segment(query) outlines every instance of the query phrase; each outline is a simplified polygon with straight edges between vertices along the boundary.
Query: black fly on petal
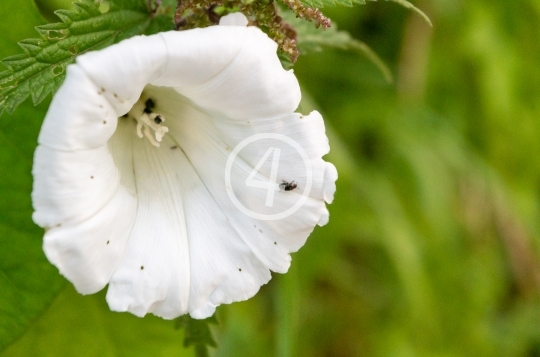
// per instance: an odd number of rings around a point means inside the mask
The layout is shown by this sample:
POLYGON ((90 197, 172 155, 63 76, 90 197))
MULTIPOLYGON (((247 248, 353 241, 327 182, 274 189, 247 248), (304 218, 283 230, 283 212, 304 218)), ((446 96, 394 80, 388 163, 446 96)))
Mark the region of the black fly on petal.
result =
POLYGON ((291 191, 297 188, 298 187, 294 180, 290 182, 288 182, 284 180, 283 179, 281 184, 279 184, 280 189, 286 191, 291 191))

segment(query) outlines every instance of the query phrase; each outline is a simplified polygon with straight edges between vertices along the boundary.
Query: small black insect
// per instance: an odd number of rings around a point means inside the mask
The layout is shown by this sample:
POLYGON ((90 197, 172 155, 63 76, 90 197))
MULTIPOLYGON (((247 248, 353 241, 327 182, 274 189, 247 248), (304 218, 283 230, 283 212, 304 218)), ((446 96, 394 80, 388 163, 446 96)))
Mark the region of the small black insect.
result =
POLYGON ((145 106, 144 113, 149 114, 153 112, 153 110, 152 110, 155 106, 155 105, 154 101, 150 98, 145 102, 145 106))
POLYGON ((294 180, 290 182, 288 182, 284 180, 281 181, 283 182, 279 185, 282 190, 286 191, 290 191, 295 189, 298 187, 294 180))

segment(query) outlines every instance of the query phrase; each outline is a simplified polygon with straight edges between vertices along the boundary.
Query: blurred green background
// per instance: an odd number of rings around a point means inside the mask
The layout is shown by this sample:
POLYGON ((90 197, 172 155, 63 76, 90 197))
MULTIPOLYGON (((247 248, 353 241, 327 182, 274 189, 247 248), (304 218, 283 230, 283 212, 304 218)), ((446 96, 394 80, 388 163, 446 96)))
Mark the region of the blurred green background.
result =
MULTIPOLYGON (((220 347, 212 350, 212 356, 310 356, 319 357, 380 356, 509 356, 540 357, 540 156, 540 10, 540 1, 426 0, 414 3, 432 18, 432 29, 419 16, 391 2, 381 1, 351 8, 329 8, 323 10, 337 25, 373 48, 391 69, 395 81, 389 85, 373 63, 353 53, 330 51, 300 57, 294 69, 304 89, 303 113, 316 107, 325 117, 332 150, 326 159, 336 164, 340 176, 328 226, 316 228, 305 247, 293 255, 293 266, 287 275, 278 275, 251 300, 218 308, 219 326, 212 329, 220 347)), ((40 230, 26 227, 29 261, 41 271, 52 271, 42 290, 58 297, 43 299, 43 303, 20 302, 34 311, 24 322, 29 328, 2 332, 20 337, 6 347, 0 356, 193 356, 193 351, 182 347, 183 332, 174 329, 174 323, 150 316, 143 319, 108 311, 103 294, 81 297, 50 268, 40 253, 40 230)), ((19 54, 15 41, 36 36, 32 27, 43 22, 30 0, 2 0, 0 14, 19 18, 2 24, 1 55, 19 54)), ((4 134, 21 128, 18 119, 25 118, 36 124, 28 128, 22 144, 29 162, 21 167, 26 178, 17 184, 29 194, 31 155, 46 103, 35 109, 28 103, 11 117, 4 114, 0 126, 4 134)), ((67 6, 64 0, 42 1, 42 10, 67 6)), ((0 225, 2 235, 16 236, 0 225)), ((8 215, 4 195, 1 214, 8 215)), ((44 296, 36 291, 36 301, 44 296)))

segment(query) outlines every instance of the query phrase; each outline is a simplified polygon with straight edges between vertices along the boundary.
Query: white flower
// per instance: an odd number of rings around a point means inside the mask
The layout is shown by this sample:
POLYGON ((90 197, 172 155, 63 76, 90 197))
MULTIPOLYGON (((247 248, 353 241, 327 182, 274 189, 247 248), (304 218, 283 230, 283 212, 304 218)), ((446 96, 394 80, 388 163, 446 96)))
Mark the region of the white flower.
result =
MULTIPOLYGON (((82 55, 68 68, 65 82, 54 97, 42 127, 34 161, 33 220, 45 229, 44 250, 47 257, 82 294, 95 293, 109 284, 107 300, 111 309, 142 316, 149 312, 168 319, 187 313, 196 318, 211 316, 219 304, 249 299, 271 278, 270 270, 283 273, 289 269, 290 254, 301 247, 316 224, 323 225, 329 220, 325 203, 333 199, 337 174, 333 165, 320 159, 330 150, 320 113, 303 116, 294 112, 300 101, 299 85, 292 71, 283 70, 276 55, 277 45, 256 27, 245 27, 246 19, 238 15, 223 18, 226 25, 131 38, 103 50, 82 55), (307 200, 294 214, 280 220, 256 220, 239 211, 227 195, 224 176, 227 159, 232 149, 244 139, 256 133, 279 133, 292 138, 305 150, 312 168, 312 187, 307 200)), ((253 208, 265 201, 267 190, 241 187, 247 174, 252 171, 268 149, 268 143, 263 141, 252 144, 241 151, 232 170, 233 189, 241 201, 253 208)), ((274 192, 274 210, 292 206, 299 199, 306 174, 295 150, 282 142, 278 180, 296 181, 300 189, 274 192)), ((268 180, 264 175, 267 166, 261 166, 257 180, 268 180)))

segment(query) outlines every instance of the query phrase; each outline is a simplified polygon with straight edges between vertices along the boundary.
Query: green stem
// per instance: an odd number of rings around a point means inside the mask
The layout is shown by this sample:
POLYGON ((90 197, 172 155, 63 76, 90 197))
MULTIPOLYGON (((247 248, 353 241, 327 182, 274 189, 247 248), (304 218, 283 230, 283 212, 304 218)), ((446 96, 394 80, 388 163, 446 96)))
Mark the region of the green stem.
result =
POLYGON ((195 356, 198 357, 209 357, 209 355, 208 348, 204 345, 202 344, 198 344, 194 346, 195 350, 195 356))
POLYGON ((295 350, 297 343, 299 319, 299 313, 300 293, 298 285, 298 278, 297 265, 293 263, 287 274, 276 276, 278 283, 276 303, 276 357, 292 357, 296 356, 295 350))

